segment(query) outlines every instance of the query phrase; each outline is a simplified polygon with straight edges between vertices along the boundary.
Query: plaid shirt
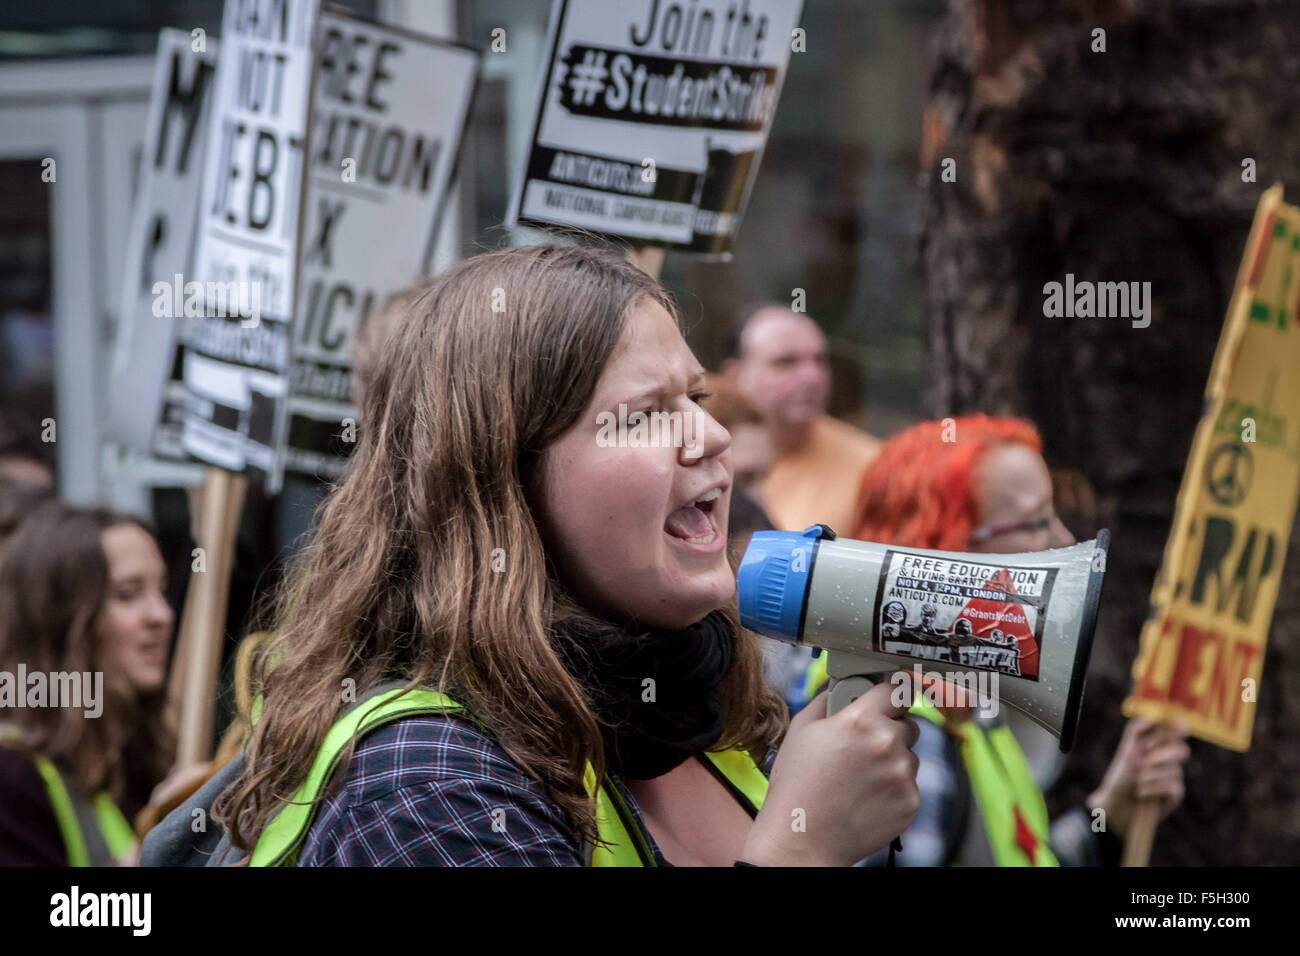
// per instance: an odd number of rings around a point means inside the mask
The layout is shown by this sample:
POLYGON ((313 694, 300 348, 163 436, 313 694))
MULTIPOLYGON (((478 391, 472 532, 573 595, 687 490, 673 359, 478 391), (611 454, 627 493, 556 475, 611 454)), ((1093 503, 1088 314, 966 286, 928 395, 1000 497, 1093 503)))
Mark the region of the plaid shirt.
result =
MULTIPOLYGON (((322 803, 300 851, 299 866, 583 866, 582 846, 566 818, 537 782, 526 776, 491 738, 462 719, 428 715, 402 719, 370 733, 358 744, 340 785, 322 803)), ((902 866, 941 866, 961 836, 953 829, 979 825, 971 795, 956 781, 961 762, 942 731, 927 720, 918 720, 922 733, 914 750, 920 759, 918 778, 923 803, 903 838, 904 851, 895 861, 902 866)), ((1062 866, 1116 865, 1119 842, 1091 832, 1084 810, 1078 808, 1053 822, 1050 843, 1062 866)), ((648 830, 630 790, 612 773, 606 779, 616 787, 633 814, 659 866, 670 866, 648 830)), ((887 861, 887 847, 857 865, 878 866, 887 861)), ((772 752, 760 768, 768 775, 776 752, 772 752)))
MULTIPOLYGON (((522 772, 496 742, 465 721, 452 717, 427 716, 402 719, 377 730, 360 740, 339 787, 322 803, 298 857, 301 866, 583 866, 582 844, 557 805, 549 799, 541 785, 522 772)), ((646 828, 633 798, 622 781, 610 776, 634 814, 660 866, 670 866, 646 828)))

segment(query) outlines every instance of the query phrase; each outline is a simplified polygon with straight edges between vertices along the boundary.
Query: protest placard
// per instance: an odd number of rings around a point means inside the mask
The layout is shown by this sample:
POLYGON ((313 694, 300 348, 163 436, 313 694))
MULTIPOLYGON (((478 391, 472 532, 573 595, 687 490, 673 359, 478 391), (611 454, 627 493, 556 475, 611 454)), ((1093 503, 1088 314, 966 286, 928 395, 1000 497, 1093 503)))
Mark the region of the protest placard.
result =
MULTIPOLYGON (((216 65, 217 41, 166 28, 160 32, 138 184, 128 236, 109 395, 107 430, 110 437, 140 453, 170 459, 181 459, 180 432, 186 397, 180 370, 180 353, 186 321, 183 282, 192 260, 216 65), (181 309, 176 310, 177 284, 181 283, 181 309)), ((191 298, 192 312, 201 311, 202 301, 191 298)))
POLYGON ((286 470, 330 479, 338 477, 355 438, 358 413, 351 396, 353 345, 361 321, 389 295, 415 282, 432 248, 474 89, 480 56, 473 49, 325 12, 321 17, 304 212, 303 246, 293 347, 286 470))
POLYGON ((507 219, 509 224, 577 227, 643 245, 667 245, 716 256, 727 257, 757 171, 791 54, 803 0, 730 0, 723 2, 555 0, 532 141, 507 219))
POLYGON ((226 3, 222 25, 222 42, 209 138, 210 154, 204 175, 194 280, 203 284, 204 315, 193 320, 185 347, 183 376, 190 397, 182 432, 184 451, 203 461, 263 481, 271 492, 278 490, 282 469, 283 431, 286 423, 291 321, 294 312, 302 186, 312 71, 312 47, 318 0, 247 0, 226 3))
POLYGON ((1169 723, 1184 721, 1193 735, 1235 751, 1249 750, 1265 648, 1300 490, 1300 332, 1296 328, 1300 280, 1300 209, 1284 204, 1280 185, 1265 192, 1258 208, 1209 377, 1205 403, 1179 493, 1173 527, 1151 599, 1153 611, 1142 631, 1140 652, 1133 668, 1135 684, 1123 712, 1169 723))

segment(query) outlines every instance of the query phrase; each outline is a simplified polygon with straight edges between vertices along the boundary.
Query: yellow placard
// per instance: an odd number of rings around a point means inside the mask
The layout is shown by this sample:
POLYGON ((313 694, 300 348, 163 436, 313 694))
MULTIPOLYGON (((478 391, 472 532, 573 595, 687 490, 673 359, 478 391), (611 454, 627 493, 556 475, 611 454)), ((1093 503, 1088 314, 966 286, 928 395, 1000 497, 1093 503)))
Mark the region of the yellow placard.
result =
POLYGON ((1300 331, 1297 327, 1297 306, 1300 301, 1300 210, 1282 202, 1282 187, 1276 184, 1263 195, 1259 204, 1210 373, 1203 416, 1199 422, 1177 500, 1174 523, 1152 596, 1152 613, 1142 630, 1139 654, 1133 666, 1134 687, 1123 707, 1124 713, 1171 723, 1182 720, 1194 736, 1236 751, 1249 749, 1266 643, 1300 491, 1300 331))

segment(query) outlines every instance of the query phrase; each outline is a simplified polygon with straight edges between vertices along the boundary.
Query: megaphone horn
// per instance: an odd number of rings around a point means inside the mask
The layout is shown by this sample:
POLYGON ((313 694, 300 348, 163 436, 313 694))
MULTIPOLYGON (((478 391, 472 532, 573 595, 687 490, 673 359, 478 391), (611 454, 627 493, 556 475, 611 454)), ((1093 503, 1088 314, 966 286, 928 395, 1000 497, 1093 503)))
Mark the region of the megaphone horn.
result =
POLYGON ((829 713, 836 712, 865 690, 869 676, 902 669, 942 677, 1005 703, 1057 736, 1062 752, 1071 749, 1079 721, 1110 535, 1104 528, 1094 540, 1061 549, 1019 554, 962 553, 906 548, 838 538, 826 525, 815 525, 802 532, 758 532, 753 535, 737 574, 741 625, 771 638, 823 648, 828 652, 827 673, 831 681, 829 713))

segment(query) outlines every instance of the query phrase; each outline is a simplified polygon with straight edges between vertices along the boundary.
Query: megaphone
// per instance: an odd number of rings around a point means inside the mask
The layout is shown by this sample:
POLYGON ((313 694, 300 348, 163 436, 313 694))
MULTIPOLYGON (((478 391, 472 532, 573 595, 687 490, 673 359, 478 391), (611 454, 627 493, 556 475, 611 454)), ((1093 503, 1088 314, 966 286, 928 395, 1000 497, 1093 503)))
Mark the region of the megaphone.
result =
POLYGON ((836 713, 871 686, 870 676, 903 669, 928 677, 935 674, 956 685, 1005 702, 1056 736, 1064 753, 1071 749, 1079 720, 1109 541, 1109 532, 1103 528, 1094 540, 1059 549, 1017 554, 962 553, 907 548, 839 538, 826 525, 814 525, 803 532, 755 532, 737 573, 741 625, 768 637, 826 649, 830 688, 828 713, 836 713))

